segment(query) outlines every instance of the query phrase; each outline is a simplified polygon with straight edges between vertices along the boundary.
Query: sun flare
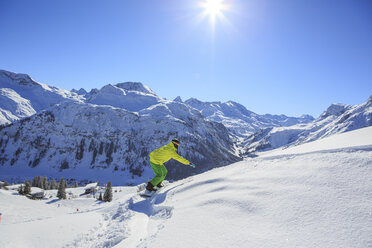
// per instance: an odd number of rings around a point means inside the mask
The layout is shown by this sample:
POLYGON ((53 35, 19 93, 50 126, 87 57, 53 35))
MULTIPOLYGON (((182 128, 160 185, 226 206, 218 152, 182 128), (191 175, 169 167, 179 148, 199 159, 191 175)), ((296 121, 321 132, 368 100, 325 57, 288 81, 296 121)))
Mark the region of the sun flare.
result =
POLYGON ((223 1, 221 0, 206 0, 206 1, 202 3, 202 5, 205 9, 206 12, 210 15, 215 15, 219 14, 223 11, 224 7, 223 1))
POLYGON ((224 20, 225 18, 223 11, 227 10, 227 6, 224 1, 225 0, 203 0, 199 5, 203 10, 202 16, 205 17, 209 17, 210 22, 212 29, 214 29, 217 19, 219 19, 224 20))

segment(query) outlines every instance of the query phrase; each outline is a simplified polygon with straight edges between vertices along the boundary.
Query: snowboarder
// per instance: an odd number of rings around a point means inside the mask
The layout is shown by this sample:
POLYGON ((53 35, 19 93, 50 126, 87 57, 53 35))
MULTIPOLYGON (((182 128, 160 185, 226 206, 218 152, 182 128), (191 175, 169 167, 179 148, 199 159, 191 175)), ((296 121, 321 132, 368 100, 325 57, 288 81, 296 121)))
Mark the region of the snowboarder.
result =
POLYGON ((180 143, 178 139, 173 139, 170 143, 160 148, 155 150, 149 154, 150 160, 149 162, 155 174, 155 176, 152 180, 147 183, 146 189, 151 192, 152 191, 156 191, 156 189, 162 187, 162 182, 166 176, 168 171, 164 165, 164 163, 173 158, 174 159, 186 165, 189 165, 195 169, 195 165, 189 162, 189 161, 177 154, 178 147, 180 143))

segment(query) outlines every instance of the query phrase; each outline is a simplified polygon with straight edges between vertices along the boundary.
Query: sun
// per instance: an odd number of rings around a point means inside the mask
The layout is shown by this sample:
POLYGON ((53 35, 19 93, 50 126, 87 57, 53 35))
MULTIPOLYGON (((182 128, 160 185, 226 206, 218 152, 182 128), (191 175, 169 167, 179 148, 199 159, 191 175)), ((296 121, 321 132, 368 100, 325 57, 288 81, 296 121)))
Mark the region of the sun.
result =
POLYGON ((204 7, 204 8, 207 13, 207 14, 216 16, 217 15, 221 14, 224 8, 224 5, 222 0, 206 0, 206 1, 201 3, 202 7, 204 7))
POLYGON ((212 29, 214 29, 216 22, 217 19, 225 20, 224 11, 228 9, 228 7, 224 0, 203 0, 203 1, 199 3, 200 8, 204 9, 203 10, 202 17, 209 17, 210 22, 212 29))

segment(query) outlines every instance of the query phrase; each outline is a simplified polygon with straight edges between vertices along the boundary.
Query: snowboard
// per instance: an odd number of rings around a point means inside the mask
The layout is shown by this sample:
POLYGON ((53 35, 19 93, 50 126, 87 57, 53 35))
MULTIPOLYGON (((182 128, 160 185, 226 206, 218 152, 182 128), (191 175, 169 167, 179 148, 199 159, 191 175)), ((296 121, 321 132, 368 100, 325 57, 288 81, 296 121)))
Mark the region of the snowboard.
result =
POLYGON ((168 184, 169 186, 169 181, 164 180, 162 183, 163 187, 159 188, 155 186, 154 188, 158 190, 149 192, 151 191, 146 190, 146 187, 147 183, 143 183, 137 186, 137 192, 139 192, 139 195, 146 198, 149 198, 156 194, 157 194, 163 190, 168 184))

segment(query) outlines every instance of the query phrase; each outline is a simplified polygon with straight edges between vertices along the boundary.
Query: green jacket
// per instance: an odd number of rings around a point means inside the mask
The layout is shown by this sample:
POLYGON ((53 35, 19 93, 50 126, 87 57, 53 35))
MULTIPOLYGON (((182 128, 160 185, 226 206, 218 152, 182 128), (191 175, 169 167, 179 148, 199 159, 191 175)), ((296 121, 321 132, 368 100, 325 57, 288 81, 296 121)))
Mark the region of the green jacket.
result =
POLYGON ((170 142, 170 143, 158 149, 156 149, 152 152, 151 152, 149 156, 150 158, 150 162, 155 163, 153 164, 161 165, 169 160, 173 158, 174 159, 186 165, 189 165, 190 163, 189 161, 182 157, 177 154, 176 149, 172 142, 170 142))

